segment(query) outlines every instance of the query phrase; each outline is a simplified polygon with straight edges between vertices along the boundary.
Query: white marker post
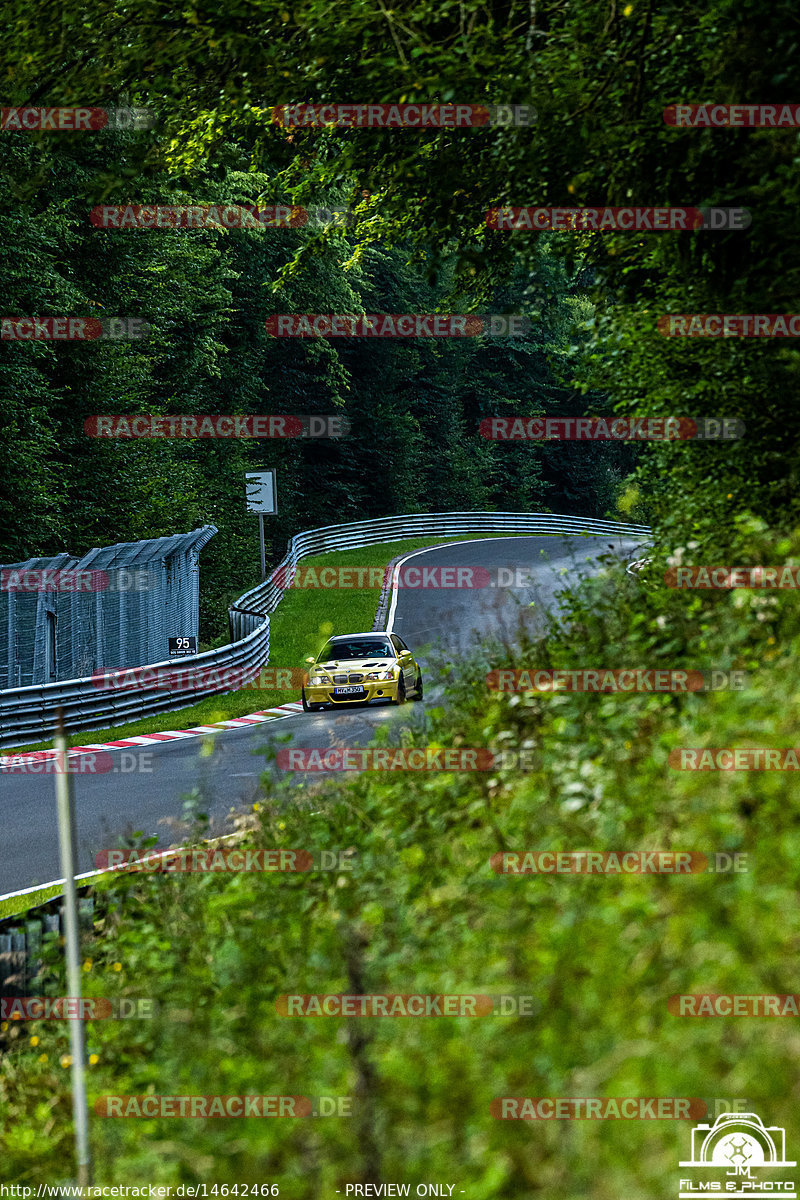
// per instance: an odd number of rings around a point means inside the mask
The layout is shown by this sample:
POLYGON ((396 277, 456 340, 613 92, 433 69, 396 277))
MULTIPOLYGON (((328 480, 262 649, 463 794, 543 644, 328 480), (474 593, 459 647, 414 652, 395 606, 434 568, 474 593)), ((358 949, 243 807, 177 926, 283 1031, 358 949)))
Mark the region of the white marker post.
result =
MULTIPOLYGON (((75 882, 76 848, 74 809, 70 776, 68 772, 68 751, 63 719, 63 710, 59 709, 54 744, 57 754, 55 775, 61 870, 64 882, 65 953, 66 959, 67 995, 80 1002, 82 992, 77 901, 75 882)), ((78 1184, 83 1188, 90 1184, 90 1156, 88 1130, 88 1107, 86 1081, 84 1032, 82 1019, 74 1018, 69 1023, 70 1038, 73 1109, 78 1184)))
POLYGON ((246 493, 246 511, 259 514, 261 565, 261 579, 263 583, 266 579, 266 569, 264 515, 275 515, 277 511, 276 480, 276 469, 270 469, 245 473, 246 493))

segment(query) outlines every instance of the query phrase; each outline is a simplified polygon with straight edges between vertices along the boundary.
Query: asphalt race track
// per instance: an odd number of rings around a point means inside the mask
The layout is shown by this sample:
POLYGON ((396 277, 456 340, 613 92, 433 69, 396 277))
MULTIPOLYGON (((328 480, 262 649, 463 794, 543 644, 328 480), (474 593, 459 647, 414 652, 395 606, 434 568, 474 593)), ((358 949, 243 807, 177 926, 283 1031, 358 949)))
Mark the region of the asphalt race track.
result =
MULTIPOLYGON (((227 832, 226 817, 232 808, 248 807, 257 794, 259 778, 265 767, 264 747, 291 734, 294 747, 329 746, 332 738, 348 746, 367 746, 380 724, 415 720, 434 693, 429 687, 424 704, 382 705, 294 716, 257 726, 220 732, 212 741, 201 737, 143 747, 141 763, 152 768, 133 772, 74 776, 80 862, 78 871, 91 870, 97 850, 118 846, 122 837, 136 830, 159 836, 162 846, 179 841, 170 824, 181 819, 184 800, 194 787, 200 787, 216 833, 227 832)), ((508 637, 523 623, 533 632, 539 629, 558 592, 579 573, 592 573, 598 556, 612 551, 626 560, 634 558, 639 544, 628 538, 523 536, 440 546, 408 556, 408 567, 428 568, 429 585, 400 588, 393 594, 389 627, 405 639, 424 666, 435 655, 457 660, 484 635, 508 637), (481 586, 453 588, 431 586, 441 568, 484 568, 472 576, 481 586)), ((0 895, 60 877, 53 776, 0 773, 0 895)), ((180 709, 174 715, 172 728, 182 728, 180 709)), ((130 767, 133 751, 112 750, 114 757, 127 753, 130 767)), ((86 741, 95 741, 97 736, 87 732, 86 741)))

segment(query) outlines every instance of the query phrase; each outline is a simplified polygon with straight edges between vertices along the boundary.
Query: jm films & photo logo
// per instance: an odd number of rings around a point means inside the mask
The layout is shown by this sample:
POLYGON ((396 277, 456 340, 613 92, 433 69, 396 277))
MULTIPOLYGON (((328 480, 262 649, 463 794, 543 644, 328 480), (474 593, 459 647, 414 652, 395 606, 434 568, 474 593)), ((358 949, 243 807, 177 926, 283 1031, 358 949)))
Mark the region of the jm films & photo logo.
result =
POLYGON ((719 1114, 713 1124, 700 1123, 691 1131, 690 1158, 679 1162, 679 1167, 699 1169, 699 1173, 680 1179, 679 1200, 691 1200, 699 1194, 718 1193, 740 1197, 766 1193, 795 1197, 796 1193, 794 1180, 779 1177, 783 1169, 797 1166, 796 1161, 786 1159, 785 1129, 775 1126, 766 1127, 760 1116, 753 1112, 738 1112, 719 1114), (768 1172, 771 1177, 765 1179, 760 1172, 768 1172), (752 1171, 760 1174, 753 1178, 752 1171))

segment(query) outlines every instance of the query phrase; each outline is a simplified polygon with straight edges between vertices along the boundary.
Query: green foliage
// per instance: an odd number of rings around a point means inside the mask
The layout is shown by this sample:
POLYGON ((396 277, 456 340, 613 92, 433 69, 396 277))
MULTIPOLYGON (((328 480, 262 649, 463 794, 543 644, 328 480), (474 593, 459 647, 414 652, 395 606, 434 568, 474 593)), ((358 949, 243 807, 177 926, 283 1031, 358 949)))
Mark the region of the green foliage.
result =
MULTIPOLYGON (((279 515, 269 523, 271 559, 280 558, 287 538, 302 528, 400 512, 564 507, 597 515, 610 506, 608 474, 619 458, 613 447, 592 448, 588 454, 540 445, 493 445, 477 435, 480 419, 495 412, 575 411, 574 392, 563 381, 563 354, 573 335, 575 280, 546 252, 534 274, 520 270, 508 284, 460 298, 462 309, 531 311, 535 333, 523 339, 305 341, 267 337, 263 320, 273 312, 449 312, 454 292, 454 247, 434 277, 408 245, 360 244, 356 235, 343 230, 321 238, 311 227, 296 230, 102 229, 91 226, 88 209, 101 198, 105 202, 264 204, 287 200, 281 172, 248 170, 244 148, 225 142, 213 161, 179 181, 166 167, 155 167, 132 184, 129 176, 99 193, 105 142, 76 137, 47 149, 48 185, 39 180, 42 153, 36 142, 0 142, 0 179, 8 210, 0 220, 8 245, 21 238, 27 268, 10 270, 6 302, 10 315, 134 316, 149 322, 152 335, 142 341, 9 342, 0 361, 0 438, 7 460, 6 491, 0 493, 1 561, 155 536, 213 521, 220 531, 203 555, 202 626, 205 641, 224 635, 226 602, 252 584, 258 560, 258 524, 243 513, 243 473, 254 465, 278 468, 279 515), (143 413, 335 413, 350 421, 350 435, 340 440, 91 439, 83 425, 93 415, 143 413)), ((117 155, 135 154, 139 135, 110 135, 117 155)), ((301 199, 317 204, 338 202, 335 190, 301 199)))
MULTIPOLYGON (((613 1096, 742 1097, 777 1124, 788 1123, 798 1050, 779 1022, 740 1018, 680 1019, 666 1007, 672 993, 790 993, 797 926, 798 842, 792 776, 763 773, 689 773, 666 765, 672 746, 791 745, 798 717, 800 626, 791 594, 685 594, 664 589, 654 566, 646 588, 609 562, 605 572, 570 596, 570 626, 539 643, 493 651, 457 668, 445 703, 402 732, 403 744, 482 746, 529 751, 528 772, 506 766, 491 773, 385 772, 288 787, 265 776, 264 802, 242 823, 247 845, 349 852, 334 870, 292 874, 123 876, 103 888, 105 914, 86 950, 88 995, 153 996, 160 1005, 154 1020, 90 1024, 90 1098, 106 1094, 290 1094, 355 1096, 352 1118, 238 1123, 234 1135, 224 1121, 92 1121, 98 1181, 138 1176, 158 1183, 277 1180, 291 1197, 317 1196, 342 1180, 451 1178, 491 1198, 511 1195, 544 1179, 574 1195, 671 1194, 689 1131, 684 1122, 533 1124, 493 1120, 488 1107, 495 1096, 613 1096), (481 682, 488 665, 738 667, 751 673, 746 690, 691 695, 499 695, 481 682), (282 993, 501 993, 533 996, 532 1017, 394 1019, 281 1017, 274 1004, 282 993), (746 853, 747 872, 686 876, 502 876, 488 862, 497 851, 589 849, 746 853)), ((51 1180, 69 1146, 67 1072, 58 1065, 68 1035, 54 1023, 5 1030, 11 1047, 0 1068, 3 1163, 16 1180, 51 1180), (55 1116, 31 1143, 17 1130, 40 1108, 55 1116)), ((800 535, 777 546, 753 522, 740 532, 742 554, 755 561, 769 552, 796 562, 800 535)))
MULTIPOLYGON (((667 592, 661 582, 667 558, 771 564, 798 555, 796 391, 798 352, 793 342, 662 338, 655 323, 662 312, 798 312, 797 130, 672 130, 662 110, 681 102, 797 101, 797 15, 788 3, 643 4, 430 2, 408 5, 232 3, 177 7, 164 0, 101 0, 90 13, 66 0, 57 17, 11 0, 2 37, 6 103, 143 103, 158 119, 151 135, 4 136, 0 243, 9 312, 135 311, 155 324, 150 343, 116 346, 4 345, 0 381, 3 559, 166 531, 211 519, 223 530, 204 555, 205 631, 215 637, 230 590, 253 582, 257 558, 256 523, 242 525, 241 471, 256 460, 281 468, 273 559, 297 528, 391 511, 455 507, 549 507, 654 520, 659 549, 640 583, 615 569, 569 595, 564 625, 541 644, 500 648, 458 668, 446 700, 408 739, 531 749, 534 769, 490 775, 386 775, 284 790, 269 781, 252 844, 356 849, 353 873, 119 880, 93 952, 103 988, 157 996, 163 1008, 153 1024, 91 1026, 92 1091, 348 1093, 362 1102, 353 1120, 280 1122, 92 1122, 102 1180, 282 1182, 289 1196, 330 1195, 349 1181, 458 1179, 478 1197, 505 1199, 527 1189, 568 1196, 672 1196, 689 1131, 666 1122, 517 1125, 490 1119, 494 1095, 741 1096, 791 1131, 798 1040, 776 1020, 679 1020, 665 1006, 672 992, 791 992, 797 936, 796 790, 790 775, 674 772, 666 763, 673 746, 792 745, 798 720, 800 634, 792 594, 667 592), (485 309, 508 299, 535 319, 534 337, 521 344, 271 344, 261 323, 268 312, 485 309), (345 412, 354 437, 337 445, 84 445, 79 431, 84 414, 136 411, 345 412), (626 415, 737 416, 747 427, 743 442, 653 445, 641 453, 587 446, 492 446, 473 437, 478 419, 491 412, 595 413, 610 405, 626 415), (85 210, 97 201, 286 199, 343 203, 358 212, 347 232, 108 234, 89 229, 85 210), (535 666, 741 667, 753 675, 741 694, 505 697, 485 691, 482 674, 525 653, 535 666), (586 236, 491 232, 485 209, 501 204, 748 206, 754 217, 748 232, 586 236), (300 100, 532 102, 540 114, 533 129, 305 131, 273 125, 268 106, 300 100), (277 1018, 275 996, 298 991, 510 991, 534 995, 535 1017, 420 1022, 277 1018), (731 876, 502 878, 487 866, 496 849, 592 847, 746 851, 751 870, 731 876)), ((44 1027, 34 1048, 18 1028, 0 1068, 3 1168, 15 1182, 58 1178, 71 1151, 62 1028, 44 1027)))

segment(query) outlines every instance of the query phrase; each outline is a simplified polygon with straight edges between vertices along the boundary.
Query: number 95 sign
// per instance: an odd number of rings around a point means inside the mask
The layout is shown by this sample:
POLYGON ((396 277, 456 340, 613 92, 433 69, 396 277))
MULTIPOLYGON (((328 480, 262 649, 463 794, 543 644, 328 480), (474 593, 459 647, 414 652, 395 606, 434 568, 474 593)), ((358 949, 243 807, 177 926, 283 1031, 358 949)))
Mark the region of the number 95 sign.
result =
POLYGON ((168 639, 170 658, 185 655, 193 655, 197 653, 197 637, 178 637, 168 639))

